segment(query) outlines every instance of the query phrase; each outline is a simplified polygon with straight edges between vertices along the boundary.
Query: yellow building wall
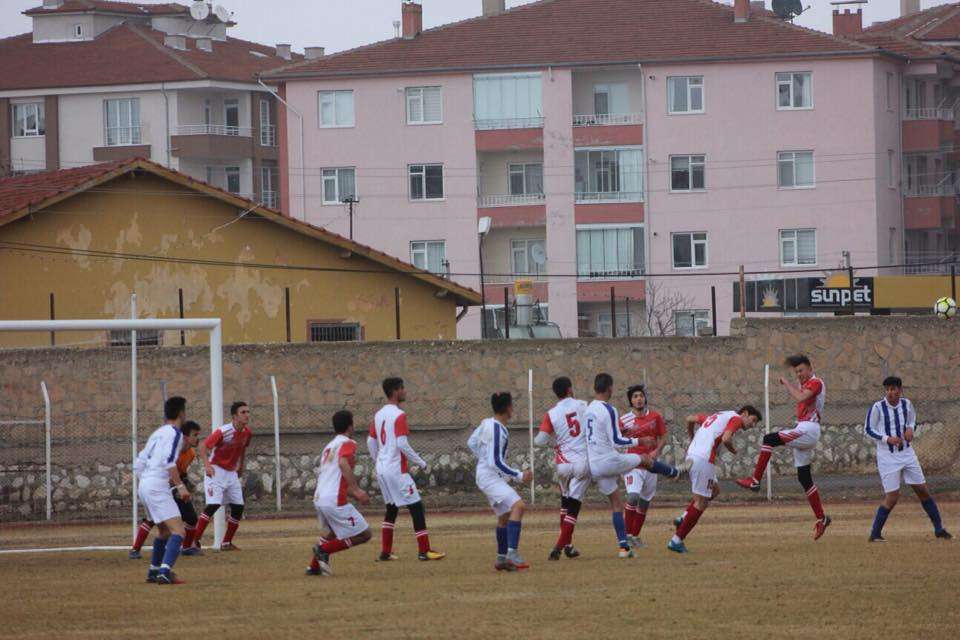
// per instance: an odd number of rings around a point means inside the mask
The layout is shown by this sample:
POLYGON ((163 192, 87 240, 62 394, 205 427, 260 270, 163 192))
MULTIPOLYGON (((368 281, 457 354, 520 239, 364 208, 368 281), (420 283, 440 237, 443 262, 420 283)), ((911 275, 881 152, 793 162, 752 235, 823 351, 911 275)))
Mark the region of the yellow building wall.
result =
MULTIPOLYGON (((881 308, 906 309, 917 308, 925 308, 932 309, 936 300, 941 297, 950 296, 953 290, 951 284, 949 275, 940 276, 936 275, 912 275, 910 276, 886 276, 875 278, 874 282, 875 294, 874 306, 881 308)), ((960 277, 955 280, 956 290, 960 291, 960 277)))
MULTIPOLYGON (((291 341, 306 342, 310 319, 360 323, 365 341, 392 340, 396 338, 395 287, 401 290, 401 339, 456 339, 456 304, 452 294, 438 299, 437 288, 358 256, 343 258, 339 249, 251 214, 239 219, 237 208, 153 175, 126 175, 32 215, 0 227, 0 240, 17 243, 237 263, 378 271, 383 273, 348 273, 312 270, 251 268, 95 257, 22 250, 0 250, 0 318, 5 320, 50 318, 50 293, 54 294, 57 319, 129 318, 131 293, 137 294, 138 318, 175 318, 179 316, 178 288, 183 290, 185 317, 222 317, 224 343, 282 342, 286 340, 285 287, 291 290, 291 341)), ((50 334, 0 334, 0 346, 49 346, 50 334)), ((57 333, 57 344, 105 344, 105 333, 57 333)), ((187 344, 206 343, 205 334, 187 332, 187 344)), ((166 332, 164 345, 180 344, 179 332, 166 332)))

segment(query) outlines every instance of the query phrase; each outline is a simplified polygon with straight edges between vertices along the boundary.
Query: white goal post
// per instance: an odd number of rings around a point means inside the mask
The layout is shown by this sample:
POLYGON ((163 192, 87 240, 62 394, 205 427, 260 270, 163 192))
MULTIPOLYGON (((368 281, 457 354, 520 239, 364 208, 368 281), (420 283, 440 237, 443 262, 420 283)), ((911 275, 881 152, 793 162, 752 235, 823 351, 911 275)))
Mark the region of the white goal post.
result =
MULTIPOLYGON (((223 423, 222 356, 222 338, 221 319, 217 318, 199 319, 121 319, 99 320, 42 320, 0 321, 0 332, 60 332, 83 331, 131 331, 131 345, 135 350, 137 331, 164 330, 190 330, 207 331, 209 336, 211 429, 217 429, 223 423)), ((224 509, 220 509, 216 514, 214 528, 214 549, 219 549, 225 529, 224 509)), ((135 459, 137 452, 137 404, 132 400, 131 412, 132 452, 135 459)), ((131 473, 132 483, 132 524, 135 531, 137 525, 137 511, 138 499, 135 474, 131 473)), ((135 354, 132 360, 132 386, 135 394, 137 378, 137 365, 135 354)), ((48 519, 50 506, 48 497, 48 519)), ((49 436, 46 444, 49 449, 49 436)), ((49 452, 47 458, 49 467, 49 452)))

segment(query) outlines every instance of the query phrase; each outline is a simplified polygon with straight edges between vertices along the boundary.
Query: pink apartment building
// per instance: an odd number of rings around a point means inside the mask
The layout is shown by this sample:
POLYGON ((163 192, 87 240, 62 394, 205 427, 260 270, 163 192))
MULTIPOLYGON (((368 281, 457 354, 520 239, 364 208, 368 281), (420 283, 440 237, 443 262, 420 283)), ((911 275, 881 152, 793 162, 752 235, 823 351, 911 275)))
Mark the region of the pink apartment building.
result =
MULTIPOLYGON (((517 278, 532 278, 543 312, 567 336, 642 333, 647 310, 667 316, 667 332, 691 336, 710 324, 711 286, 716 286, 718 333, 726 333, 733 313, 733 273, 743 264, 753 280, 792 277, 789 269, 835 269, 849 260, 856 266, 898 264, 920 235, 918 217, 939 230, 925 228, 917 252, 952 250, 953 199, 939 192, 916 199, 937 210, 917 215, 902 173, 927 177, 933 166, 947 179, 950 153, 942 147, 926 149, 941 165, 901 163, 916 127, 952 149, 953 120, 915 109, 914 84, 922 73, 933 105, 935 84, 944 96, 954 91, 945 75, 955 62, 947 55, 923 65, 908 64, 912 54, 850 33, 844 38, 797 27, 744 0, 729 6, 705 0, 543 0, 505 11, 503 0, 483 0, 481 17, 423 31, 421 5, 402 2, 402 32, 394 39, 264 73, 288 105, 279 117, 281 199, 288 215, 353 236, 360 241, 475 288, 480 286, 478 219, 489 217, 493 226, 481 243, 489 330, 503 325, 503 290, 517 278), (611 286, 619 300, 615 318, 610 309, 611 286)), ((473 310, 460 323, 460 337, 480 336, 480 310, 473 310)), ((850 14, 839 13, 839 26, 855 26, 850 14)))

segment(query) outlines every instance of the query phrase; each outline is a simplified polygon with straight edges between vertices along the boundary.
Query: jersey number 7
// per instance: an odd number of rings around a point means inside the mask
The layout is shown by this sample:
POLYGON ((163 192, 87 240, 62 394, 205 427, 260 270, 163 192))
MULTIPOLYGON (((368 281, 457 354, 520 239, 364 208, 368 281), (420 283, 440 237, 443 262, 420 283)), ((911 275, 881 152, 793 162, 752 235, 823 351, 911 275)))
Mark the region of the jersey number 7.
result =
POLYGON ((581 426, 577 418, 577 412, 573 412, 565 415, 570 437, 575 438, 581 434, 581 426))

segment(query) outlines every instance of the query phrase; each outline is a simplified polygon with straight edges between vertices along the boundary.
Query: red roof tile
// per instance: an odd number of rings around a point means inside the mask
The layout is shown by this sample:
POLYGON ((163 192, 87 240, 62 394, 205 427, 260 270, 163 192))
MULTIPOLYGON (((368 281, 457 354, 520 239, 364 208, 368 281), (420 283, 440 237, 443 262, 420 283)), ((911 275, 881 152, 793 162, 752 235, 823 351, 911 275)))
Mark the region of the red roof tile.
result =
POLYGON ((907 35, 930 23, 935 22, 951 13, 957 8, 957 4, 945 4, 932 7, 922 11, 886 21, 875 23, 864 29, 864 33, 876 34, 881 33, 903 36, 907 35))
POLYGON ((33 43, 30 33, 0 40, 0 85, 4 90, 35 89, 198 80, 202 79, 253 82, 258 74, 289 63, 275 54, 274 48, 233 38, 213 42, 213 51, 208 53, 195 48, 195 42, 187 38, 188 51, 175 50, 164 45, 164 33, 143 26, 123 23, 108 30, 93 40, 56 43, 33 43))
POLYGON ((735 24, 732 7, 705 0, 543 0, 514 8, 500 15, 470 19, 428 30, 411 40, 398 38, 288 66, 265 75, 276 78, 306 76, 374 74, 531 66, 676 61, 712 58, 750 58, 787 55, 859 53, 874 53, 868 46, 780 21, 768 12, 752 15, 747 23, 735 24))
POLYGON ((929 41, 960 40, 960 4, 947 4, 933 7, 919 12, 882 22, 875 23, 861 33, 851 37, 862 43, 879 47, 897 54, 916 59, 943 57, 960 62, 960 51, 952 47, 933 44, 929 41))
POLYGON ((189 13, 189 7, 178 3, 144 4, 106 0, 65 0, 60 7, 52 8, 36 7, 22 12, 28 16, 64 13, 73 13, 95 11, 145 16, 150 15, 164 15, 189 13))
POLYGON ((50 198, 76 190, 86 183, 101 177, 130 162, 128 159, 51 172, 34 173, 0 179, 0 219, 23 208, 37 205, 50 198))

